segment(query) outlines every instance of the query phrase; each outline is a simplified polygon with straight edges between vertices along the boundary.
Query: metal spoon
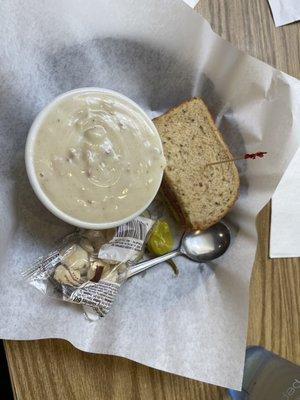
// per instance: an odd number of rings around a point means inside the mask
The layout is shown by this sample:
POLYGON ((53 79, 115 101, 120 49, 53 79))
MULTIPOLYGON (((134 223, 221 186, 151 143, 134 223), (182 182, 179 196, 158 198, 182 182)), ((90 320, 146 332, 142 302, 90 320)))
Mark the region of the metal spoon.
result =
POLYGON ((130 277, 139 273, 151 267, 168 260, 179 255, 184 256, 194 261, 201 262, 206 262, 217 258, 224 254, 228 248, 230 243, 230 232, 228 228, 225 224, 219 222, 215 225, 202 232, 198 230, 185 233, 182 238, 181 243, 179 248, 169 253, 137 264, 131 267, 128 273, 127 277, 130 277))

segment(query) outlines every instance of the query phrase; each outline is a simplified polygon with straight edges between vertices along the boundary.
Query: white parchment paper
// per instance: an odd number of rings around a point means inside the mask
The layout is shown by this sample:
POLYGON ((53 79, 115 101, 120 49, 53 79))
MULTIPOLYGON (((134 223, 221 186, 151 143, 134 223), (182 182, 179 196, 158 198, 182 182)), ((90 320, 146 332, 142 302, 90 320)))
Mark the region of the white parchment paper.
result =
POLYGON ((300 257, 300 148, 296 153, 284 174, 272 198, 272 214, 270 238, 270 257, 275 258, 296 257, 300 257))
POLYGON ((195 5, 200 1, 198 0, 182 0, 190 6, 193 7, 197 6, 195 5))
POLYGON ((298 145, 300 90, 298 81, 239 51, 213 33, 208 23, 180 0, 66 0, 62 1, 28 0, 3 0, 0 5, 1 20, 0 31, 0 169, 1 177, 0 272, 0 336, 7 339, 65 338, 82 350, 98 353, 116 354, 162 370, 223 386, 240 389, 242 380, 247 328, 249 282, 257 242, 255 216, 270 198, 298 145), (24 163, 24 148, 27 132, 36 114, 55 96, 65 91, 82 86, 94 86, 110 88, 121 92, 138 102, 151 117, 192 96, 202 96, 208 106, 233 154, 265 150, 269 156, 261 160, 240 162, 241 196, 227 220, 233 231, 232 245, 226 255, 209 265, 198 265, 180 260, 180 276, 176 278, 168 266, 160 266, 130 280, 123 286, 110 314, 95 324, 84 320, 81 308, 46 298, 22 281, 19 273, 38 256, 45 253, 57 238, 72 229, 45 210, 33 193, 27 180, 24 163))
POLYGON ((288 24, 300 20, 300 0, 268 0, 271 8, 274 20, 276 27, 288 24))

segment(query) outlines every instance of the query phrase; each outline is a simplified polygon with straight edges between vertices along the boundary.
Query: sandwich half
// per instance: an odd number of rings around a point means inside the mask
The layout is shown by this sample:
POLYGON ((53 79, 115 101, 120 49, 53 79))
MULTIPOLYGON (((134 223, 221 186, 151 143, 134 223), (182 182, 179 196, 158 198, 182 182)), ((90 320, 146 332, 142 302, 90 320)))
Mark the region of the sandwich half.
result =
POLYGON ((167 162, 162 185, 162 191, 164 196, 179 220, 186 228, 204 230, 213 225, 223 218, 235 203, 239 192, 239 175, 234 162, 230 162, 214 165, 208 163, 230 159, 232 156, 220 133, 215 125, 211 116, 204 102, 199 98, 193 98, 171 109, 153 121, 161 137, 167 162))

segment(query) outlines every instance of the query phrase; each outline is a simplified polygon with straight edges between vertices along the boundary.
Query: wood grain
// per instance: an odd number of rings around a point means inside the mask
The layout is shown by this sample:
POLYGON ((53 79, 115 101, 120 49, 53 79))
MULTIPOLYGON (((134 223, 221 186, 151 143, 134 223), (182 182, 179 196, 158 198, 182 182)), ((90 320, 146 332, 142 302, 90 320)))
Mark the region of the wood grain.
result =
POLYGON ((85 353, 73 348, 71 344, 61 340, 40 340, 42 341, 18 342, 6 342, 6 350, 14 387, 15 398, 25 400, 103 400, 116 399, 120 400, 157 399, 169 400, 196 399, 217 399, 222 398, 222 389, 155 370, 119 357, 102 356, 85 353))
POLYGON ((300 77, 300 23, 295 23, 279 28, 275 28, 270 9, 267 0, 201 0, 196 8, 211 24, 214 31, 240 49, 257 58, 299 79, 300 77))
MULTIPOLYGON (((110 399, 123 400, 147 399, 164 400, 189 400, 198 399, 205 400, 226 399, 226 394, 224 389, 155 370, 118 357, 93 355, 81 352, 63 340, 43 340, 26 342, 6 341, 5 346, 15 397, 19 400, 67 400, 72 399, 106 400, 110 399)), ((259 236, 257 253, 251 281, 248 344, 261 345, 296 363, 300 363, 300 303, 299 299, 300 279, 300 263, 298 259, 269 260, 268 254, 270 206, 268 206, 260 213, 257 223, 259 236)), ((211 23, 214 30, 242 50, 300 79, 300 39, 300 24, 293 24, 280 28, 275 28, 268 5, 266 0, 200 0, 197 10, 211 23)))

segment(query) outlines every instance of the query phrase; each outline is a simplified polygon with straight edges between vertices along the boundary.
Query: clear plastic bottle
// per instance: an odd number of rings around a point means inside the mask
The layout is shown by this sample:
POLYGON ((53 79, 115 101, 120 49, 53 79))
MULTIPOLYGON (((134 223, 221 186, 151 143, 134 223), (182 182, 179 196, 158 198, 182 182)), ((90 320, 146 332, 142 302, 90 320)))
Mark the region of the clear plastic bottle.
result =
POLYGON ((230 390, 228 392, 229 397, 234 400, 300 400, 300 367, 278 356, 271 352, 266 350, 261 347, 249 347, 246 352, 244 375, 242 390, 241 392, 230 390))

